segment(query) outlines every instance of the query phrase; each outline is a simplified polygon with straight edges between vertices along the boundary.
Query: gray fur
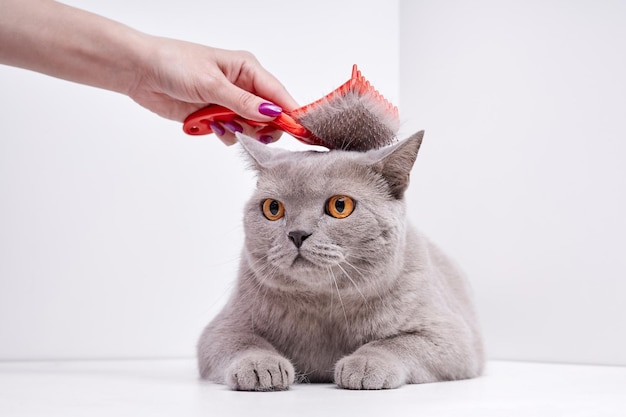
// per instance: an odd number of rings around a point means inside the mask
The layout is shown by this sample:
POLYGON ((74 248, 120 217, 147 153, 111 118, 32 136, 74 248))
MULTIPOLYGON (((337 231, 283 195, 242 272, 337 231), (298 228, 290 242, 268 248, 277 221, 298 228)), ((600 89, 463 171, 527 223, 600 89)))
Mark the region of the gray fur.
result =
POLYGON ((479 375, 483 367, 482 342, 467 282, 455 265, 431 242, 407 223, 403 195, 424 133, 420 132, 391 147, 365 152, 296 152, 278 151, 241 136, 240 141, 258 174, 257 189, 247 205, 244 214, 245 240, 237 285, 227 305, 205 329, 198 343, 199 370, 202 377, 239 390, 283 390, 295 381, 332 382, 347 389, 373 389, 394 388, 406 384, 470 378, 479 375), (324 214, 326 200, 335 195, 348 195, 356 201, 354 212, 343 220, 324 214), (267 198, 283 201, 286 216, 276 221, 266 220, 260 205, 267 198), (298 248, 288 237, 288 232, 297 230, 312 234, 298 248))
POLYGON ((323 141, 329 149, 364 151, 380 148, 391 144, 395 141, 399 123, 397 115, 387 109, 387 102, 377 96, 377 92, 362 93, 355 91, 349 91, 343 94, 334 96, 329 99, 325 99, 324 103, 313 107, 303 114, 295 115, 298 122, 323 141))

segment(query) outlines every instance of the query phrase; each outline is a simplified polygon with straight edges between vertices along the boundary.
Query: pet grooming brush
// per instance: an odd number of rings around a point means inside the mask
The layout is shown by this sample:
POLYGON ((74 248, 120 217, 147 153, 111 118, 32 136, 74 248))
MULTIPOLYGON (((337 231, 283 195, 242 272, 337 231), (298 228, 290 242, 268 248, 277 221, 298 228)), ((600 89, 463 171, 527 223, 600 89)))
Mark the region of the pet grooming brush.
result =
MULTIPOLYGON (((305 144, 318 145, 331 149, 362 151, 379 148, 392 143, 395 139, 399 124, 398 109, 384 98, 362 75, 354 64, 351 79, 319 100, 289 112, 284 112, 274 120, 267 122, 261 122, 244 119, 249 125, 262 127, 259 134, 272 130, 279 129, 291 135, 305 144)), ((183 130, 189 135, 202 135, 212 133, 210 122, 226 122, 242 117, 222 106, 211 105, 192 114, 184 121, 183 130)))

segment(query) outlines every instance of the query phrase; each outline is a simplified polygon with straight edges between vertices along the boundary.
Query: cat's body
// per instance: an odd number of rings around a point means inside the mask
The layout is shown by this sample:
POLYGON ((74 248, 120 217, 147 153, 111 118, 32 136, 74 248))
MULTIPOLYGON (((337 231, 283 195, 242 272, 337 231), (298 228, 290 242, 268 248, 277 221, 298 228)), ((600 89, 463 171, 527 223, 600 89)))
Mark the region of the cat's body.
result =
POLYGON ((419 134, 393 147, 366 153, 335 151, 328 153, 274 151, 243 139, 243 143, 259 174, 257 190, 247 206, 244 218, 246 237, 236 289, 227 305, 205 330, 198 344, 199 367, 202 376, 235 389, 252 390, 286 389, 295 379, 313 382, 335 382, 342 387, 354 389, 394 388, 403 384, 469 378, 480 374, 483 364, 482 342, 466 281, 454 264, 436 247, 406 222, 403 195, 422 138, 419 134))

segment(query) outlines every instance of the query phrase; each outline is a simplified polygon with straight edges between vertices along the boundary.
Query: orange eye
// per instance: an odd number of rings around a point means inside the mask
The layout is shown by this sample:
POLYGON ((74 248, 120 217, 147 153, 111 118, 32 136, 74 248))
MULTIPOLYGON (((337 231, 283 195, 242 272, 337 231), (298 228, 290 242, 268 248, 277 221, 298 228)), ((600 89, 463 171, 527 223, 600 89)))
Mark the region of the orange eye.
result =
POLYGON ((326 213, 331 216, 335 218, 342 219, 347 217, 353 212, 355 204, 353 200, 349 197, 340 195, 338 196, 334 196, 329 199, 326 204, 326 213))
POLYGON ((262 205, 262 210, 265 217, 269 220, 274 221, 279 219, 284 216, 284 206, 280 201, 272 199, 265 199, 262 205))

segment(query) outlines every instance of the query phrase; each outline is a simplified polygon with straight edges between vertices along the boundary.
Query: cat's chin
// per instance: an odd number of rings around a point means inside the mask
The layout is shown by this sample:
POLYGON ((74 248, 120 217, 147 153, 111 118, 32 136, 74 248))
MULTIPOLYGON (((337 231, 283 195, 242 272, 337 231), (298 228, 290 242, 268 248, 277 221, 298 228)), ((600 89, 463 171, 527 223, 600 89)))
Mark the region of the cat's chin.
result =
POLYGON ((298 272, 310 272, 318 274, 321 272, 327 272, 340 263, 334 260, 330 260, 326 258, 318 259, 314 256, 310 256, 300 253, 292 261, 286 272, 291 273, 298 272))
POLYGON ((307 259, 300 254, 298 254, 294 259, 289 268, 291 270, 318 270, 322 268, 311 261, 307 259))

